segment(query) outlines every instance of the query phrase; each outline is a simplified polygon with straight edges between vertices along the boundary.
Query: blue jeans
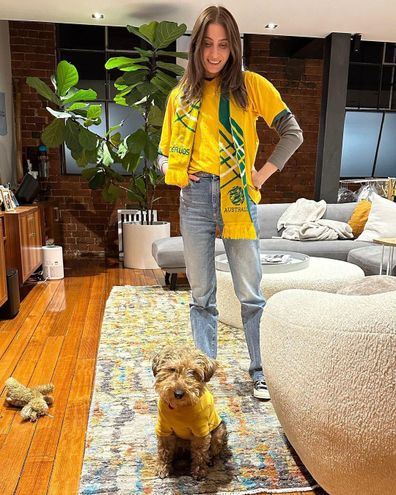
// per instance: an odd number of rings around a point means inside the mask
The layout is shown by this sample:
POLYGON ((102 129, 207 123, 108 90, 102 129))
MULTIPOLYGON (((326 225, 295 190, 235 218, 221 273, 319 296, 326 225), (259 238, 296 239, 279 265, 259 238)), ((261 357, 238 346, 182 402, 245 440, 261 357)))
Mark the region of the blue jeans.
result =
MULTIPOLYGON (((180 223, 183 240, 187 275, 192 291, 192 303, 190 307, 190 314, 193 337, 197 347, 211 357, 217 358, 217 326, 218 312, 216 306, 215 239, 217 225, 221 233, 223 226, 220 207, 220 182, 218 176, 202 172, 197 174, 200 178, 199 182, 190 181, 189 185, 180 191, 180 223)), ((259 251, 259 240, 237 239, 224 239, 224 244, 229 264, 235 292, 241 304, 241 314, 246 341, 250 358, 249 373, 254 381, 263 377, 260 353, 260 319, 266 302, 259 288, 262 274, 259 251)), ((252 217, 258 234, 257 206, 250 200, 252 217)))

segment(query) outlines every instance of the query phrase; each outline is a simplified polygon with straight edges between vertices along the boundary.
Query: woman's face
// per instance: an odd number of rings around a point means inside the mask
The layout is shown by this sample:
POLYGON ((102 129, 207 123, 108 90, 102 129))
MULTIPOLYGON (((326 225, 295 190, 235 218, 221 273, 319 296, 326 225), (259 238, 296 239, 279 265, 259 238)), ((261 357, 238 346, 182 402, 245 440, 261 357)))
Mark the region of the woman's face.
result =
POLYGON ((222 25, 216 23, 212 23, 208 25, 203 42, 202 54, 205 71, 205 77, 213 78, 219 74, 225 65, 230 55, 230 47, 226 32, 222 25))

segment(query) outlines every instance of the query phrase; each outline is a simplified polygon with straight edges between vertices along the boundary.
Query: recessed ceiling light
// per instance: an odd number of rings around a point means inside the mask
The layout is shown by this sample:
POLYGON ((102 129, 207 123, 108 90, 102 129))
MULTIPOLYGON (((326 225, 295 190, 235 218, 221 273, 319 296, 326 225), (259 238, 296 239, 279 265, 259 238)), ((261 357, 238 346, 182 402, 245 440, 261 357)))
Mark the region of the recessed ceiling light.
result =
POLYGON ((275 29, 279 26, 277 24, 273 23, 269 23, 264 27, 267 29, 275 29))
POLYGON ((91 16, 92 18, 97 19, 104 19, 104 14, 100 13, 93 13, 91 16))

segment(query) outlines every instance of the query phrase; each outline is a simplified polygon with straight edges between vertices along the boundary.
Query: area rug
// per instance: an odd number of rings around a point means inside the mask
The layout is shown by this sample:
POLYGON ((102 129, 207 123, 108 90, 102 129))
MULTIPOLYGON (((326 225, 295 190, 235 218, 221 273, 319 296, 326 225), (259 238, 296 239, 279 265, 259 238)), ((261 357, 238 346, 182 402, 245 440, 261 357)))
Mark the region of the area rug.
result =
POLYGON ((207 479, 197 482, 189 476, 188 461, 179 463, 175 476, 162 480, 155 475, 156 443, 154 431, 156 416, 156 395, 153 389, 154 380, 151 369, 151 357, 166 344, 177 345, 191 342, 189 319, 189 291, 170 291, 157 287, 116 286, 112 289, 105 311, 98 354, 94 393, 90 413, 84 461, 79 494, 159 495, 226 494, 243 494, 304 492, 312 490, 315 484, 285 438, 270 402, 259 401, 252 397, 252 385, 247 371, 249 363, 247 350, 242 330, 219 324, 219 368, 210 384, 220 414, 227 426, 232 457, 218 461, 210 470, 207 479))

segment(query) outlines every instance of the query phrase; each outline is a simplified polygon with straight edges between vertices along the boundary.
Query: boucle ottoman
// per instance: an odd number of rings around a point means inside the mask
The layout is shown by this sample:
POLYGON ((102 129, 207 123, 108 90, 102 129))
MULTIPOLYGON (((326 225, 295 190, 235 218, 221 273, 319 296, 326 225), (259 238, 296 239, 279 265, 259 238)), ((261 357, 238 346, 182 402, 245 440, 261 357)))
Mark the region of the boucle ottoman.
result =
MULTIPOLYGON (((308 266, 303 269, 289 272, 275 273, 263 273, 261 284, 261 288, 266 299, 274 294, 283 290, 292 288, 307 289, 329 292, 334 292, 356 280, 363 278, 364 274, 363 270, 357 266, 343 261, 325 258, 315 257, 310 257, 308 266)), ((240 304, 234 292, 231 275, 230 271, 224 271, 216 270, 217 282, 217 305, 220 321, 235 327, 242 328, 242 323, 240 313, 240 304)))
POLYGON ((288 439, 307 468, 319 484, 331 495, 395 495, 396 481, 396 291, 370 295, 343 295, 304 290, 286 290, 271 297, 264 311, 261 326, 261 353, 270 395, 277 415, 288 439))

